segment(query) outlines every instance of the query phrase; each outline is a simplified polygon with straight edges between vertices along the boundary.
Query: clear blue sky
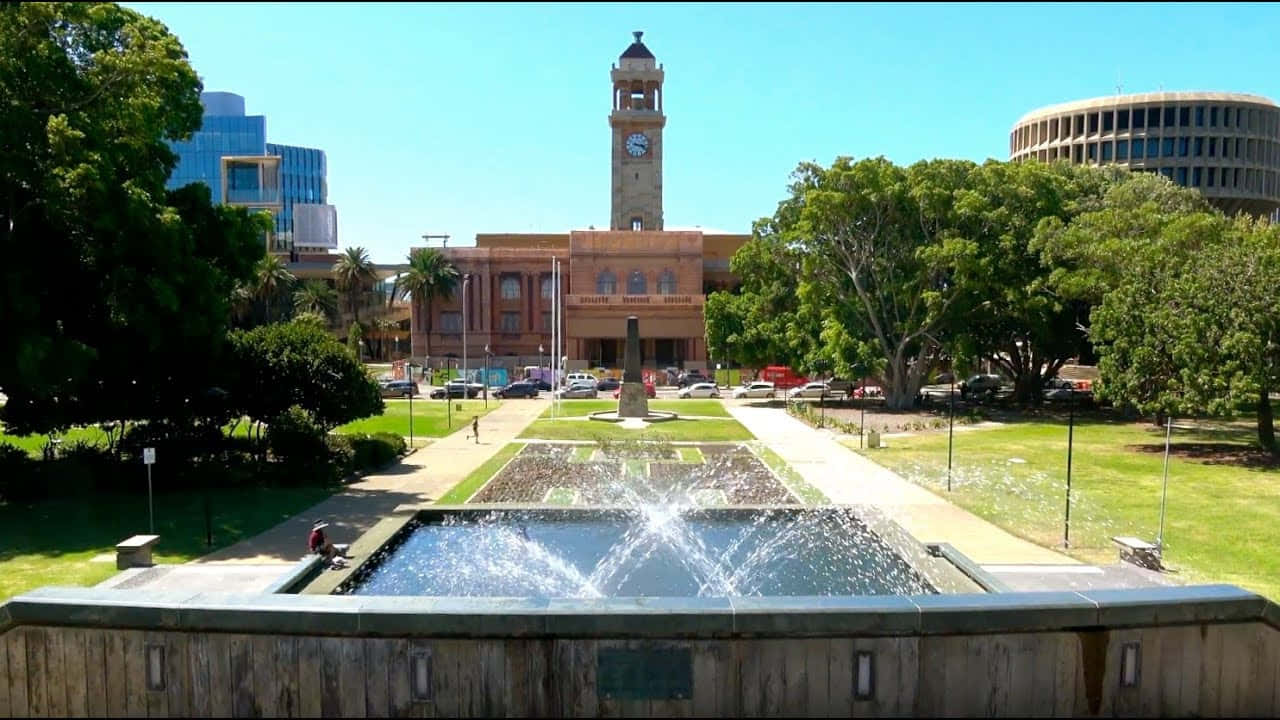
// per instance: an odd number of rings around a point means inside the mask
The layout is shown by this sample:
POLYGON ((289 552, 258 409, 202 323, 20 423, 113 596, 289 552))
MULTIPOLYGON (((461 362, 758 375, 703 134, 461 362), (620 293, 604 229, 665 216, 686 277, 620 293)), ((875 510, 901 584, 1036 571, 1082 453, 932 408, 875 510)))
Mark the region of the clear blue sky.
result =
POLYGON ((206 88, 244 95, 248 113, 266 115, 268 141, 322 148, 327 153, 330 202, 338 207, 340 245, 363 245, 377 262, 399 262, 424 232, 450 232, 450 245, 471 245, 477 232, 557 232, 609 224, 610 69, 637 29, 665 69, 665 219, 667 227, 692 225, 747 233, 754 219, 772 214, 798 161, 883 155, 900 164, 931 157, 1006 158, 1009 127, 1024 113, 1041 105, 1123 92, 1219 90, 1278 97, 1280 6, 1169 4, 918 5, 690 4, 549 5, 128 3, 164 23, 181 39, 206 88))

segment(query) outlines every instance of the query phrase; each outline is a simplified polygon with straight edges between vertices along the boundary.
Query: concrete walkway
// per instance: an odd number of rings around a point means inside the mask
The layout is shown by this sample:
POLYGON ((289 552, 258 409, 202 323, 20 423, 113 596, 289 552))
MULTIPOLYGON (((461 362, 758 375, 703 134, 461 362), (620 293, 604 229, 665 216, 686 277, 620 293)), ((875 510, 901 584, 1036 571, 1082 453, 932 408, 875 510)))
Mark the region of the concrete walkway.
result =
POLYGON ((1079 565, 1079 561, 1019 538, 947 501, 840 444, 830 431, 816 429, 790 416, 782 409, 726 404, 728 411, 764 444, 780 456, 809 483, 820 490, 835 504, 863 504, 877 507, 921 542, 948 542, 978 564, 1045 565, 1079 565))
POLYGON ((398 464, 380 473, 367 476, 315 506, 258 535, 193 561, 202 564, 225 563, 250 564, 293 563, 305 556, 307 539, 314 519, 323 519, 331 525, 326 531, 334 543, 351 543, 399 506, 429 503, 437 499, 510 442, 549 406, 549 400, 508 400, 479 420, 480 438, 478 445, 471 437, 469 422, 453 433, 409 454, 398 464))

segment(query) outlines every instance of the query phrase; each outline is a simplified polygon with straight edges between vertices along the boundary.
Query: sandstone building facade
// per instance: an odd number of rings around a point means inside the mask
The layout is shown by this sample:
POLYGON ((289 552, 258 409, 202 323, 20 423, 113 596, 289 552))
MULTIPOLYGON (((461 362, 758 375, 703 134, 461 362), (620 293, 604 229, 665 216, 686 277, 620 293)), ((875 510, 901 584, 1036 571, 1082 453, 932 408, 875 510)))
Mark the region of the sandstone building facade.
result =
POLYGON ((495 358, 550 358, 552 305, 551 258, 561 262, 562 284, 559 300, 564 314, 565 350, 570 367, 621 367, 627 315, 640 317, 642 364, 647 368, 707 366, 703 308, 707 292, 732 286, 735 281, 729 271, 729 257, 748 239, 747 235, 705 234, 696 230, 664 230, 662 185, 664 112, 662 97, 664 73, 638 33, 611 70, 612 108, 610 115, 612 183, 610 229, 551 234, 477 234, 474 246, 441 249, 463 277, 453 298, 432 302, 430 318, 425 302, 412 301, 412 354, 414 361, 441 368, 443 358, 462 358, 464 327, 470 368, 479 367, 486 344, 495 358))

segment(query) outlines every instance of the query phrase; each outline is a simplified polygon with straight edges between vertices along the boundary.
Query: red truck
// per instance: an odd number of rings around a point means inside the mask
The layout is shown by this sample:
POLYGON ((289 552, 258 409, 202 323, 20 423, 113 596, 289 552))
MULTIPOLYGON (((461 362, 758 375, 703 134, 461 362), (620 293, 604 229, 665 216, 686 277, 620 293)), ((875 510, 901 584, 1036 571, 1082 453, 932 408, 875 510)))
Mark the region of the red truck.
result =
POLYGON ((783 390, 804 385, 808 382, 808 378, 795 374, 788 366, 768 366, 759 372, 759 380, 773 383, 776 389, 783 390))

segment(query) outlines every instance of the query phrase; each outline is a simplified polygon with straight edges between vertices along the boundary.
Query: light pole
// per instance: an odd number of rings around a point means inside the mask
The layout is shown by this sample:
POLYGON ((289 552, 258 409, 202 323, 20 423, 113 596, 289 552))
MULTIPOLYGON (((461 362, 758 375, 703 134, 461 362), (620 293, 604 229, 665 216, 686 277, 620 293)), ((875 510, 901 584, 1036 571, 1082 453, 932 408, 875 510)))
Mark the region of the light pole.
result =
POLYGON ((1069 391, 1069 414, 1068 449, 1066 484, 1066 501, 1064 521, 1064 548, 1070 548, 1069 539, 1072 464, 1075 397, 1075 385, 1072 381, 1069 391))
POLYGON ((463 354, 462 363, 463 395, 465 400, 468 393, 468 383, 467 332, 468 321, 467 300, 469 282, 471 278, 471 274, 469 273, 464 275, 463 283, 462 320, 462 336, 463 354))
POLYGON ((952 477, 952 464, 953 448, 954 426, 954 407, 955 391, 954 384, 955 378, 954 369, 952 367, 949 398, 949 429, 948 452, 947 483, 947 491, 951 493, 952 477))
POLYGON ((1166 504, 1169 460, 1170 447, 1172 423, 1171 415, 1166 418, 1166 442, 1164 462, 1162 491, 1158 534, 1156 539, 1157 553, 1157 558, 1161 559, 1162 565, 1163 549, 1163 532, 1166 504))
MULTIPOLYGON (((450 395, 450 387, 447 381, 443 387, 444 391, 443 398, 446 403, 447 421, 448 427, 451 431, 452 423, 451 419, 452 403, 452 399, 450 395)), ((446 375, 452 374, 448 372, 450 363, 448 358, 446 358, 446 375)), ((465 394, 465 384, 464 386, 464 396, 465 394)))
POLYGON ((413 367, 412 363, 406 363, 406 368, 408 371, 408 378, 410 382, 409 387, 409 426, 410 450, 412 450, 414 445, 414 433, 413 398, 417 384, 413 377, 413 367))
POLYGON ((485 407, 487 410, 487 397, 489 385, 489 360, 491 356, 490 347, 487 343, 484 347, 485 357, 485 362, 484 377, 482 382, 485 407))
POLYGON ((862 391, 860 417, 860 448, 864 448, 865 438, 865 408, 867 403, 866 386, 866 369, 862 368, 862 391))

